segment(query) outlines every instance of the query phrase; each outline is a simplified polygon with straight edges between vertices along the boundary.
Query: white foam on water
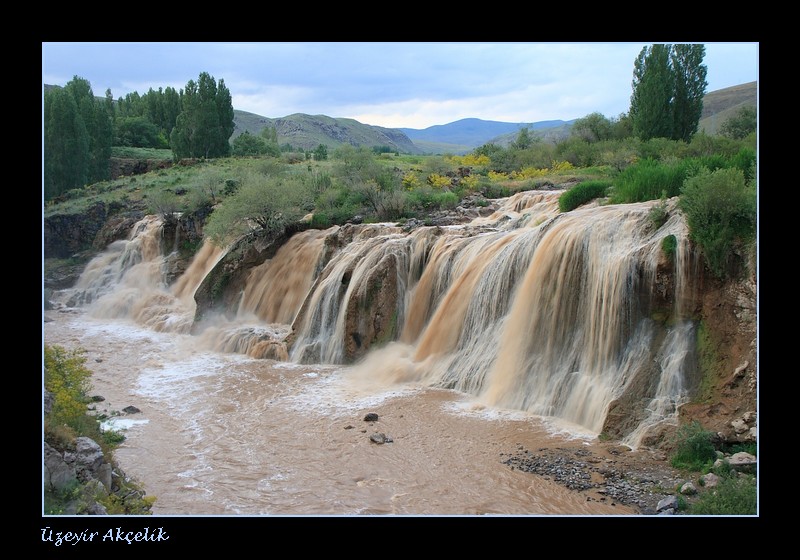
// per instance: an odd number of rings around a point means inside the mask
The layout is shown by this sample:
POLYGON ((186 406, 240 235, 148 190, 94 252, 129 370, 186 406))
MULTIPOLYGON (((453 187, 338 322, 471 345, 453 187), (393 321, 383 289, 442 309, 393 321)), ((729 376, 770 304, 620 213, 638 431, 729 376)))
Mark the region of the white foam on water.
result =
POLYGON ((597 439, 598 434, 588 430, 584 427, 555 417, 542 417, 541 420, 548 434, 569 440, 582 440, 587 443, 597 439))
POLYGON ((395 398, 404 397, 420 391, 422 387, 412 385, 396 387, 380 391, 363 391, 348 381, 345 369, 329 369, 324 366, 304 366, 323 369, 319 372, 315 371, 308 372, 303 375, 306 381, 293 394, 285 396, 283 400, 290 409, 316 413, 320 415, 342 415, 352 411, 376 406, 395 398))
POLYGON ((101 320, 91 318, 91 317, 82 316, 72 322, 70 326, 81 329, 87 336, 96 336, 101 335, 132 342, 136 342, 163 343, 165 337, 160 335, 151 330, 139 326, 134 323, 122 320, 101 322, 101 320))
POLYGON ((135 426, 141 425, 149 423, 149 419, 136 419, 113 417, 101 422, 100 427, 101 431, 126 431, 135 426))
POLYGON ((250 359, 237 355, 222 355, 202 352, 185 359, 161 363, 156 366, 142 368, 137 380, 136 391, 139 395, 179 405, 179 401, 202 395, 208 388, 202 380, 213 380, 221 376, 238 374, 234 366, 250 359))
MULTIPOLYGON (((516 420, 514 421, 528 420, 532 418, 540 419, 540 417, 532 415, 523 411, 504 409, 487 406, 468 399, 460 402, 449 402, 443 403, 442 408, 448 412, 459 415, 475 417, 487 420, 516 420)), ((463 398, 468 398, 465 394, 463 398)))

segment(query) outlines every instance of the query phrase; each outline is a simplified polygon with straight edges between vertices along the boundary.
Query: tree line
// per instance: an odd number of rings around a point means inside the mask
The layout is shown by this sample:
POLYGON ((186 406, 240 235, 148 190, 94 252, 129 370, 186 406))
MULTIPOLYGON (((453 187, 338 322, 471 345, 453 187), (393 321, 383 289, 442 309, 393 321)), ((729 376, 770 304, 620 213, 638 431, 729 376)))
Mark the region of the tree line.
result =
POLYGON ((43 102, 43 192, 45 200, 49 200, 69 190, 110 178, 111 146, 130 146, 171 149, 175 159, 224 157, 231 154, 230 138, 234 129, 234 115, 231 95, 222 78, 218 81, 206 72, 202 72, 197 81, 189 80, 185 88, 178 91, 171 87, 148 90, 143 96, 134 91, 115 102, 109 89, 101 100, 95 96, 87 79, 76 76, 62 88, 58 87, 45 90, 43 102))

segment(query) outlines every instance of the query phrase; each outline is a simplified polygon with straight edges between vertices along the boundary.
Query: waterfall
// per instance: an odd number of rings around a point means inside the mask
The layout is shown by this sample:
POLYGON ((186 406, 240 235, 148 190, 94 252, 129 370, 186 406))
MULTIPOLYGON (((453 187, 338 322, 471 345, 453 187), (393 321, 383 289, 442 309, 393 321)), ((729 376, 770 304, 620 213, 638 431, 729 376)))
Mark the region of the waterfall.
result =
MULTIPOLYGON (((530 191, 499 201, 498 211, 465 225, 419 227, 406 231, 395 224, 352 225, 296 233, 269 258, 249 271, 234 318, 210 326, 197 335, 215 350, 302 363, 349 364, 350 375, 377 383, 412 383, 461 391, 489 406, 512 409, 563 420, 599 434, 611 403, 634 390, 644 404, 639 425, 627 432, 625 443, 635 448, 650 426, 674 419, 678 408, 687 398, 687 376, 693 366, 694 326, 688 313, 695 269, 687 227, 674 198, 669 201, 669 220, 657 227, 649 215, 657 201, 620 205, 588 205, 564 214, 557 209, 561 191, 530 191), (669 235, 677 240, 674 255, 666 256, 661 242, 669 235)), ((92 306, 92 314, 106 318, 129 317, 158 330, 190 331, 194 293, 203 278, 221 261, 224 251, 205 243, 183 276, 171 287, 164 286, 163 257, 159 255, 160 221, 150 217, 137 224, 129 240, 116 242, 89 264, 76 287, 72 302, 92 306)))
POLYGON ((276 323, 291 324, 304 300, 317 274, 325 237, 328 232, 319 230, 309 230, 295 235, 286 242, 273 257, 251 271, 237 313, 240 318, 254 316, 264 323, 276 323))
POLYGON ((89 262, 73 288, 66 291, 64 297, 68 306, 86 306, 93 317, 111 319, 130 319, 158 331, 188 332, 192 325, 194 306, 193 295, 203 278, 222 256, 223 250, 206 241, 187 269, 171 288, 166 284, 166 256, 162 250, 163 221, 158 216, 147 216, 134 225, 128 239, 114 242, 104 251, 89 262))
MULTIPOLYGON (((647 427, 673 416, 685 396, 685 371, 693 349, 692 324, 682 309, 691 278, 688 256, 688 231, 672 200, 671 218, 657 230, 649 215, 654 202, 587 207, 564 214, 505 218, 504 223, 515 222, 517 227, 469 236, 459 227, 434 239, 425 269, 413 292, 399 344, 380 351, 356 368, 359 375, 444 387, 472 394, 486 404, 564 420, 598 433, 602 430, 609 404, 628 390, 631 380, 657 365, 656 391, 650 395, 646 421, 626 441, 634 447, 647 427), (672 234, 678 241, 674 262, 675 306, 671 315, 672 326, 664 326, 653 319, 658 265, 663 258, 662 240, 672 234)), ((327 352, 321 358, 337 358, 340 354, 327 352)))

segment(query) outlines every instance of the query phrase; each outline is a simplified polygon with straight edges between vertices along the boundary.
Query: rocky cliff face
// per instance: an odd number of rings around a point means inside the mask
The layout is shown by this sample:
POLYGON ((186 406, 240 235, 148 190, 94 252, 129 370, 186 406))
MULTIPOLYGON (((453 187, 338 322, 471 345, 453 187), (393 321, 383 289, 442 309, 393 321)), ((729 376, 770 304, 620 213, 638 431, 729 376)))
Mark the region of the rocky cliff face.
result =
POLYGON ((737 280, 727 281, 706 277, 699 291, 699 306, 700 332, 698 338, 699 361, 706 375, 700 381, 694 401, 680 408, 680 422, 698 421, 707 429, 718 433, 721 439, 731 443, 755 441, 757 429, 757 359, 757 283, 755 262, 752 255, 745 269, 737 280))
MULTIPOLYGON (((705 429, 717 433, 720 444, 755 443, 757 439, 757 297, 755 263, 741 257, 742 266, 732 272, 734 278, 723 281, 714 277, 701 266, 699 285, 689 305, 697 324, 696 333, 697 346, 694 361, 694 375, 688 379, 691 401, 679 407, 680 425, 698 421, 705 429)), ((647 371, 641 371, 623 396, 611 403, 602 433, 614 439, 629 431, 642 417, 643 395, 653 388, 647 386, 647 380, 652 378, 647 371)), ((652 428, 641 443, 649 447, 669 449, 677 426, 664 424, 652 428)), ((658 284, 667 287, 675 283, 668 266, 660 267, 658 284)), ((670 302, 669 288, 657 295, 665 306, 670 302)))
MULTIPOLYGON (((64 214, 45 217, 43 221, 43 251, 46 258, 68 258, 83 251, 99 251, 114 239, 109 238, 108 232, 117 230, 118 238, 123 238, 130 231, 130 225, 125 229, 121 222, 125 220, 124 209, 119 205, 97 202, 86 211, 79 214, 64 214), (98 235, 102 231, 107 232, 98 239, 98 235)), ((139 219, 143 216, 139 213, 139 219)))

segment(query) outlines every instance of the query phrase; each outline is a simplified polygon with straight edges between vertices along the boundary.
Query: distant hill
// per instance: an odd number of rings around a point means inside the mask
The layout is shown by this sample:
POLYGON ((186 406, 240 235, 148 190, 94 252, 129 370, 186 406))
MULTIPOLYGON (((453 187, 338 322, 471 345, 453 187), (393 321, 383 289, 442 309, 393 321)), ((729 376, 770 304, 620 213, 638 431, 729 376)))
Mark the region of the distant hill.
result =
MULTIPOLYGON (((531 136, 538 138, 546 142, 555 143, 565 139, 569 136, 574 119, 570 121, 544 121, 547 122, 561 122, 562 124, 546 128, 530 129, 531 136)), ((507 147, 518 138, 519 131, 515 131, 487 140, 489 142, 502 147, 507 147)))
POLYGON ((532 123, 515 123, 483 120, 475 118, 466 118, 443 125, 436 125, 423 129, 402 128, 398 129, 403 132, 414 142, 422 141, 461 145, 474 148, 482 145, 493 138, 511 133, 517 134, 521 128, 527 127, 532 131, 564 125, 565 121, 559 120, 543 121, 532 123))
POLYGON ((747 83, 707 93, 704 98, 703 109, 698 129, 710 134, 717 134, 720 126, 731 116, 744 106, 757 107, 757 81, 747 83))
POLYGON ((275 126, 279 144, 290 143, 293 147, 311 150, 322 144, 332 149, 344 144, 357 146, 376 147, 387 146, 400 153, 413 154, 424 153, 404 133, 398 130, 363 124, 353 119, 343 118, 334 118, 322 115, 295 114, 280 118, 269 118, 239 110, 234 110, 234 121, 235 129, 231 140, 246 131, 258 135, 265 126, 275 126))

